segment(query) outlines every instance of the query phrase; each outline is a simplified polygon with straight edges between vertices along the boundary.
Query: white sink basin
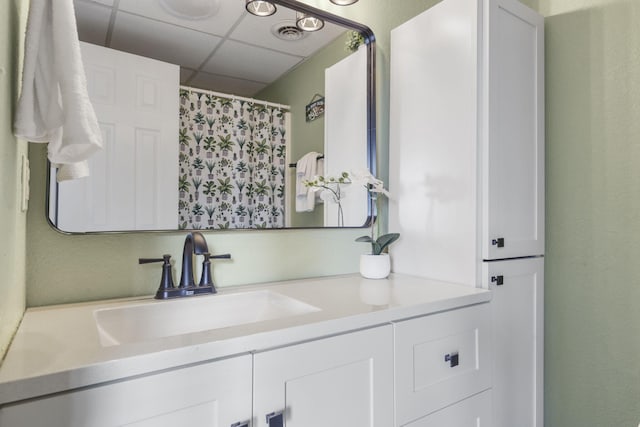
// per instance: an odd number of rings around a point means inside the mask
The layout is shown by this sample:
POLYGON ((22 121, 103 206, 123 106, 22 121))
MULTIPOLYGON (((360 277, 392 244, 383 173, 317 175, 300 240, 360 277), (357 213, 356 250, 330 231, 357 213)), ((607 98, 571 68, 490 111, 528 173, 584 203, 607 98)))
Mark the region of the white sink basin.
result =
POLYGON ((267 290, 261 290, 234 294, 190 297, 166 301, 151 301, 119 307, 94 310, 94 316, 99 333, 100 341, 103 346, 108 346, 145 341, 166 337, 234 326, 314 312, 321 309, 292 298, 267 290))

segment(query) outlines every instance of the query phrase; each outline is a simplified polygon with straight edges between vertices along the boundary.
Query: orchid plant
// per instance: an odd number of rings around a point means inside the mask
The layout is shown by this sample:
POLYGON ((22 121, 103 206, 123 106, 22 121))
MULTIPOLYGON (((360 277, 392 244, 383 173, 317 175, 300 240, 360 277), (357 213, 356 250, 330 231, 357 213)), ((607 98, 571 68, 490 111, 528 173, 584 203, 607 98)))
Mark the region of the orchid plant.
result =
MULTIPOLYGON (((389 192, 385 189, 382 181, 376 178, 367 170, 352 172, 343 172, 337 176, 316 176, 313 180, 304 181, 305 186, 312 188, 315 191, 322 191, 321 198, 325 199, 330 198, 338 207, 338 217, 339 225, 343 224, 343 215, 341 201, 345 196, 341 188, 342 184, 356 184, 363 185, 368 192, 373 202, 377 205, 381 195, 389 197, 389 192)), ((357 242, 363 242, 370 243, 372 247, 371 255, 379 255, 384 252, 386 248, 400 237, 399 233, 390 233, 376 236, 379 232, 379 222, 371 226, 371 235, 362 236, 356 239, 357 242)))
POLYGON ((320 197, 324 200, 329 198, 338 206, 338 226, 344 226, 344 216, 341 201, 345 194, 342 192, 341 185, 346 184, 351 184, 352 180, 347 172, 342 172, 338 177, 330 176, 315 176, 313 180, 305 180, 304 185, 316 191, 322 191, 320 197))
MULTIPOLYGON (((379 222, 376 221, 376 224, 372 224, 371 229, 371 235, 362 236, 356 239, 357 242, 361 242, 370 243, 372 247, 371 255, 380 255, 386 248, 400 237, 400 233, 391 233, 380 235, 376 238, 375 233, 379 234, 379 222)), ((383 181, 375 178, 368 170, 353 173, 352 181, 362 183, 368 191, 373 202, 377 205, 381 195, 390 197, 389 193, 384 187, 383 181)))

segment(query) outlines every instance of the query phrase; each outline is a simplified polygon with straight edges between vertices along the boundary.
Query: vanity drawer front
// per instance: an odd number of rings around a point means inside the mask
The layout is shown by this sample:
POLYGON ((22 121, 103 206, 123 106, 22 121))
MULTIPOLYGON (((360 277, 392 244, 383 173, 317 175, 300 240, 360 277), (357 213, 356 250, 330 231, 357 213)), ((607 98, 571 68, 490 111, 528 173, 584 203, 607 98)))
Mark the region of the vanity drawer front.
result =
POLYGON ((492 403, 491 390, 487 390, 479 394, 464 400, 456 404, 443 409, 432 414, 405 425, 405 427, 490 427, 493 425, 492 416, 492 403))
POLYGON ((487 303, 395 323, 395 372, 397 408, 397 424, 401 425, 429 414, 491 387, 490 348, 491 333, 490 328, 490 307, 487 303))

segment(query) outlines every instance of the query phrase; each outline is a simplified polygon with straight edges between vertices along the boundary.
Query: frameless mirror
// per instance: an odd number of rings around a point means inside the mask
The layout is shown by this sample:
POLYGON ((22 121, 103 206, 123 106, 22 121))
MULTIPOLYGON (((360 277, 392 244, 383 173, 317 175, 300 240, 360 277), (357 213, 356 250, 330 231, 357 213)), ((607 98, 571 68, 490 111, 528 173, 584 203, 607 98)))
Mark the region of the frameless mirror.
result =
POLYGON ((371 222, 373 206, 363 185, 331 183, 319 192, 302 184, 303 180, 318 175, 339 177, 345 171, 375 170, 374 38, 370 28, 292 0, 275 0, 276 13, 265 17, 249 14, 243 0, 182 1, 162 0, 74 0, 90 99, 96 111, 103 135, 104 149, 90 160, 91 177, 57 183, 54 168, 50 170, 47 200, 49 222, 62 232, 77 233, 195 229, 267 229, 317 227, 361 227, 371 222), (302 31, 295 23, 300 13, 322 20, 324 24, 319 31, 302 31))

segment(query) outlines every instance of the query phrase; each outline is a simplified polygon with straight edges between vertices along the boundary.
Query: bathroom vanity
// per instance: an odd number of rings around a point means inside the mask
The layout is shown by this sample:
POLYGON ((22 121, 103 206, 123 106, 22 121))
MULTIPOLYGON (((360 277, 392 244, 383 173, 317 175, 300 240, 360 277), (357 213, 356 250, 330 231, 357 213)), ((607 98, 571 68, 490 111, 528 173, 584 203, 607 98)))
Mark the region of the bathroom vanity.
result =
POLYGON ((139 298, 29 309, 0 370, 0 424, 4 427, 27 426, 212 426, 378 426, 466 426, 481 420, 483 425, 491 425, 491 295, 489 291, 402 275, 392 275, 388 280, 369 280, 352 275, 239 287, 210 296, 200 296, 167 301, 139 298))

